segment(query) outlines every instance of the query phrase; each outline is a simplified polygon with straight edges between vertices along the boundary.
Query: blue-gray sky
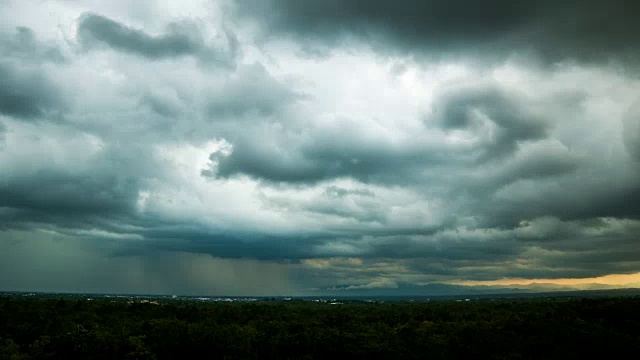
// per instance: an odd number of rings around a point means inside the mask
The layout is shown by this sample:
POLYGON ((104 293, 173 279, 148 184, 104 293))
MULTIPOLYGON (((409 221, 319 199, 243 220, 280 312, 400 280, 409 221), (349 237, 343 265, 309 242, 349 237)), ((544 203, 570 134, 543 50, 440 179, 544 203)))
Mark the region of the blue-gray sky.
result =
POLYGON ((627 1, 550 1, 248 0, 190 1, 0 0, 0 290, 117 292, 246 295, 393 293, 478 290, 479 286, 535 283, 640 285, 640 57, 638 5, 627 1))

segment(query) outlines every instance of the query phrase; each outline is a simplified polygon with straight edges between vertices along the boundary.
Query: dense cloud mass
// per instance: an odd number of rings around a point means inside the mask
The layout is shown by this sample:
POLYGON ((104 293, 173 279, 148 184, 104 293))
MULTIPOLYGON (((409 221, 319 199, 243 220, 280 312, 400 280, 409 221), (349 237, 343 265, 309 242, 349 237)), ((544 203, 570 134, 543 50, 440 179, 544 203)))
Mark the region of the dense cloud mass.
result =
POLYGON ((0 90, 0 112, 6 115, 24 118, 34 118, 43 116, 55 111, 64 104, 61 98, 60 99, 54 86, 48 78, 39 71, 25 70, 8 65, 0 64, 0 75, 3 79, 2 87, 0 90))
POLYGON ((320 1, 316 0, 237 0, 235 9, 238 13, 260 23, 264 28, 264 36, 268 37, 284 35, 315 43, 311 48, 337 45, 345 41, 363 41, 380 51, 428 55, 438 57, 478 56, 497 61, 513 52, 534 53, 547 63, 566 59, 590 62, 608 61, 612 59, 638 61, 638 46, 633 40, 640 27, 630 14, 638 12, 638 4, 623 0, 605 2, 597 0, 525 1, 494 0, 486 1, 448 0, 353 0, 349 1, 335 0, 320 1))
POLYGON ((3 80, 0 84, 0 114, 26 119, 35 119, 45 115, 54 116, 59 113, 65 106, 65 101, 57 88, 42 68, 47 63, 58 63, 64 61, 64 57, 56 47, 39 42, 31 28, 17 27, 14 32, 0 34, 0 50, 4 54, 0 62, 0 76, 3 80))
POLYGON ((632 16, 639 9, 629 1, 305 1, 267 0, 187 1, 176 7, 170 1, 45 1, 41 7, 21 1, 0 2, 0 290, 276 295, 278 294, 386 294, 481 291, 464 285, 532 281, 560 286, 560 278, 623 286, 640 280, 640 80, 637 66, 639 25, 632 16), (624 283, 608 284, 604 275, 628 276, 624 283))

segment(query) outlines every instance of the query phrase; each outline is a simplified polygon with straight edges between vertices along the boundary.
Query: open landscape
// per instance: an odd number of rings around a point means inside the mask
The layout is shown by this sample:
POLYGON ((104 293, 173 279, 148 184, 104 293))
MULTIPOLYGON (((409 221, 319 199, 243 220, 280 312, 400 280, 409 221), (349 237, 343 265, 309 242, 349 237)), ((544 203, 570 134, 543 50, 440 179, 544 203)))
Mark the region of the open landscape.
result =
POLYGON ((616 359, 640 356, 640 0, 0 0, 0 360, 137 359, 616 359))
POLYGON ((190 358, 252 359, 334 359, 339 356, 354 359, 470 359, 582 359, 594 356, 621 358, 640 351, 640 291, 627 291, 626 297, 609 291, 587 297, 583 294, 544 294, 531 298, 509 298, 409 299, 239 298, 186 298, 116 295, 7 294, 0 296, 0 358, 9 360, 26 359, 179 359, 190 358))

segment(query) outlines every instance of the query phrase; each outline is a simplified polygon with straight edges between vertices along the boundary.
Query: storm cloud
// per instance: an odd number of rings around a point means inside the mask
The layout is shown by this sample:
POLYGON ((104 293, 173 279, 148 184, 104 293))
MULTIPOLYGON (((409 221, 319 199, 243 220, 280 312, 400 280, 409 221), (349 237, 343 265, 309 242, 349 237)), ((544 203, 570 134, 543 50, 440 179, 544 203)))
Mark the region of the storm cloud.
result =
POLYGON ((64 105, 64 101, 59 94, 57 89, 45 75, 36 70, 25 70, 4 64, 0 64, 0 75, 3 79, 0 89, 0 112, 6 115, 29 119, 37 118, 50 114, 55 115, 64 105))
POLYGON ((613 274, 639 275, 640 187, 640 81, 638 77, 635 5, 620 2, 428 1, 384 1, 192 0, 176 6, 166 1, 141 1, 131 10, 126 2, 48 1, 46 9, 17 1, 2 2, 0 44, 0 290, 130 292, 238 295, 413 293, 481 291, 461 284, 515 281, 549 282, 529 290, 557 288, 558 279, 594 279, 613 274))
POLYGON ((66 106, 66 101, 58 88, 42 68, 48 63, 59 63, 65 61, 62 53, 56 46, 39 41, 32 30, 26 27, 17 26, 14 31, 0 32, 0 50, 3 54, 0 65, 0 113, 25 119, 32 120, 49 115, 54 116, 59 115, 61 110, 66 106))
POLYGON ((546 63, 568 60, 591 62, 606 62, 612 58, 637 63, 639 50, 633 39, 640 27, 629 14, 638 11, 638 5, 621 0, 612 2, 567 0, 557 1, 517 1, 497 0, 485 1, 405 0, 401 1, 385 0, 322 1, 318 0, 270 0, 266 1, 238 0, 235 8, 240 15, 258 22, 264 29, 264 37, 291 36, 323 46, 333 46, 353 42, 364 42, 378 50, 439 57, 475 56, 497 61, 515 52, 536 54, 546 63))

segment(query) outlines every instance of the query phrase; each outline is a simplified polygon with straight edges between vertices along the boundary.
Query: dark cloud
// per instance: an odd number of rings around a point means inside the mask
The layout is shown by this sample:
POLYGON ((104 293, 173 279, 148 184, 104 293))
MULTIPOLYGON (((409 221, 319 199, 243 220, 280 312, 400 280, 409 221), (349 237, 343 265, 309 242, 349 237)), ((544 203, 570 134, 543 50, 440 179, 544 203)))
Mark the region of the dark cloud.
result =
POLYGON ((446 281, 453 279, 478 280, 482 281, 509 278, 551 279, 564 277, 583 278, 596 277, 614 273, 635 273, 639 266, 636 234, 640 222, 632 220, 596 219, 573 221, 562 221, 556 218, 538 218, 509 229, 468 229, 435 231, 431 236, 403 237, 360 237, 345 242, 353 248, 350 254, 340 254, 338 245, 333 253, 325 253, 327 257, 302 261, 310 266, 315 276, 352 281, 359 279, 368 281, 381 277, 395 280, 398 284, 408 278, 419 278, 423 282, 446 281), (321 269, 313 264, 325 264, 321 269))
POLYGON ((574 157, 562 148, 555 147, 552 145, 544 144, 526 153, 521 159, 517 159, 512 165, 507 167, 504 174, 504 182, 501 184, 511 183, 520 179, 531 179, 546 178, 560 176, 572 173, 579 169, 580 165, 584 163, 584 160, 574 157))
POLYGON ((62 110, 66 107, 66 102, 59 89, 52 82, 45 73, 37 69, 23 68, 8 62, 0 62, 0 113, 11 116, 24 119, 37 119, 47 116, 55 118, 60 115, 62 110))
POLYGON ((74 175, 47 171, 38 171, 35 177, 16 179, 10 183, 0 186, 0 206, 18 209, 37 211, 47 213, 54 213, 60 216, 74 216, 92 214, 108 215, 117 212, 130 211, 135 204, 137 196, 137 188, 135 179, 129 179, 113 174, 78 174, 74 175))
MULTIPOLYGON (((120 168, 116 171, 99 168, 105 165, 104 160, 96 159, 97 165, 90 170, 78 172, 47 168, 38 163, 32 165, 36 170, 29 173, 5 174, 0 185, 0 216, 2 220, 1 229, 47 229, 63 233, 67 232, 71 236, 78 236, 78 232, 92 230, 117 234, 141 236, 131 231, 131 227, 145 228, 153 225, 156 220, 140 217, 137 211, 137 202, 141 179, 122 173, 124 168, 120 168)), ((100 235, 84 234, 85 239, 99 239, 100 235)))
POLYGON ((299 39, 304 43, 312 43, 336 45, 354 38, 381 50, 437 56, 462 55, 477 58, 500 58, 517 51, 532 52, 548 62, 567 60, 590 61, 606 61, 612 58, 636 61, 639 54, 635 34, 640 32, 640 26, 633 15, 639 10, 637 4, 622 0, 609 2, 568 0, 558 1, 493 0, 489 1, 443 0, 414 1, 368 0, 343 1, 339 0, 271 0, 267 1, 236 0, 236 10, 241 15, 248 16, 262 25, 267 36, 279 37, 283 35, 299 39))
POLYGON ((523 104, 518 103, 519 99, 512 95, 507 94, 498 87, 489 85, 476 85, 469 87, 458 87, 454 90, 445 93, 435 106, 435 116, 444 130, 462 130, 476 137, 481 138, 484 143, 481 158, 489 159, 513 153, 521 142, 541 139, 548 136, 548 124, 542 119, 530 113, 523 104))
POLYGON ((149 154, 140 152, 138 144, 113 144, 107 135, 99 136, 82 131, 71 123, 41 122, 29 123, 13 121, 8 123, 9 131, 6 135, 7 145, 0 154, 0 207, 5 211, 0 214, 3 229, 45 228, 63 232, 68 231, 74 236, 74 231, 91 229, 117 233, 130 232, 129 226, 149 227, 149 220, 138 216, 137 203, 141 189, 147 177, 160 175, 152 170, 157 166, 149 154))
POLYGON ((242 232, 229 233, 222 231, 213 231, 195 225, 190 227, 185 225, 172 228, 168 228, 161 226, 157 229, 150 228, 143 232, 144 239, 148 240, 150 244, 131 243, 124 246, 114 253, 115 256, 129 256, 133 254, 143 254, 153 251, 184 252, 208 254, 216 257, 238 259, 242 258, 264 260, 294 260, 311 256, 311 244, 317 240, 305 238, 300 240, 289 236, 272 236, 261 234, 242 232))
POLYGON ((0 33, 0 51, 3 55, 0 59, 0 114, 23 119, 40 119, 44 117, 58 118, 67 106, 67 102, 60 90, 41 67, 47 63, 63 64, 66 60, 59 48, 55 44, 45 43, 39 40, 30 28, 19 26, 14 33, 0 33))
POLYGON ((483 214, 477 217, 484 226, 512 226, 524 220, 550 215, 566 220, 576 220, 603 217, 614 217, 638 219, 640 215, 640 207, 637 202, 640 198, 640 189, 637 184, 638 179, 637 175, 627 180, 617 180, 617 186, 611 186, 604 176, 605 171, 584 170, 574 174, 542 180, 520 180, 504 186, 496 191, 485 194, 469 201, 468 206, 469 213, 483 214), (593 176, 590 180, 577 181, 581 176, 593 176))
MULTIPOLYGON (((350 126, 346 120, 344 127, 332 129, 318 129, 312 133, 304 132, 280 132, 276 130, 269 134, 269 138, 262 141, 255 141, 251 138, 238 138, 233 144, 233 151, 230 155, 212 154, 211 158, 216 165, 215 174, 219 177, 226 178, 243 174, 272 182, 311 184, 321 181, 339 178, 353 178, 368 183, 403 183, 412 182, 420 173, 420 168, 438 165, 442 165, 446 157, 446 150, 427 144, 396 144, 382 137, 370 137, 360 129, 350 126)), ((455 152, 447 154, 456 157, 455 152)))
POLYGON ((221 47, 210 46, 196 24, 190 23, 174 23, 168 26, 166 34, 154 36, 138 29, 133 28, 101 15, 86 12, 80 19, 77 31, 80 42, 85 48, 92 48, 98 45, 105 45, 116 50, 152 59, 170 58, 184 56, 194 56, 204 61, 214 62, 229 66, 234 66, 239 49, 239 44, 234 34, 226 30, 222 36, 225 42, 221 47))
POLYGON ((390 234, 397 230, 398 234, 388 235, 381 235, 373 234, 344 239, 340 247, 336 242, 329 242, 329 245, 323 244, 316 250, 317 254, 327 257, 342 256, 358 256, 371 259, 385 258, 402 259, 422 259, 427 262, 447 262, 483 261, 488 263, 507 260, 516 257, 523 247, 507 232, 494 231, 489 229, 476 231, 435 229, 428 235, 402 235, 403 229, 390 229, 390 234), (344 245, 350 249, 351 253, 343 253, 344 245))

